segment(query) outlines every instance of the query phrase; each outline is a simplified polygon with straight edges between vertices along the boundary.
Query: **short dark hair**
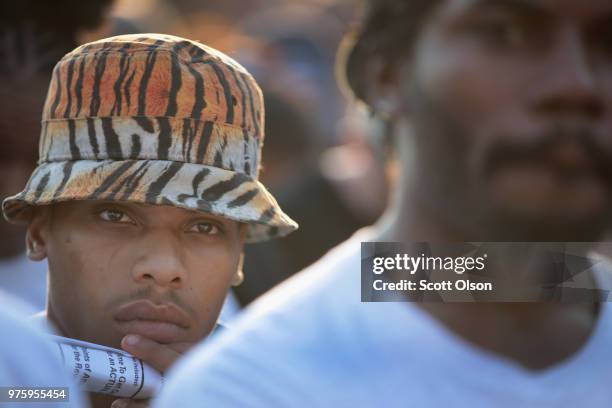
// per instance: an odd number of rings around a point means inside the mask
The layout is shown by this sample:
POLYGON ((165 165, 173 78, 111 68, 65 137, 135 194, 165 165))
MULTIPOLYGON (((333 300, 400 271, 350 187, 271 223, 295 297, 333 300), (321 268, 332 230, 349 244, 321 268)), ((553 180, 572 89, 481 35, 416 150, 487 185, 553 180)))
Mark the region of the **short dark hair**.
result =
POLYGON ((114 0, 18 0, 0 3, 0 75, 7 76, 14 74, 14 68, 9 65, 17 61, 20 65, 29 54, 34 54, 38 59, 36 68, 39 73, 49 77, 57 61, 64 55, 76 47, 79 41, 78 35, 81 30, 93 29, 101 23, 114 0))
POLYGON ((0 29, 11 31, 21 27, 25 23, 31 24, 36 32, 55 34, 54 41, 61 40, 70 44, 70 48, 66 52, 77 46, 77 35, 80 30, 96 28, 102 21, 105 13, 111 6, 114 0, 55 0, 51 1, 45 0, 19 0, 2 2, 0 6, 0 29))
POLYGON ((344 40, 338 55, 337 66, 338 76, 350 90, 354 96, 367 104, 365 93, 366 74, 365 69, 367 61, 375 57, 382 58, 387 64, 391 64, 410 53, 424 21, 431 11, 442 0, 363 0, 363 17, 353 30, 348 33, 344 40))

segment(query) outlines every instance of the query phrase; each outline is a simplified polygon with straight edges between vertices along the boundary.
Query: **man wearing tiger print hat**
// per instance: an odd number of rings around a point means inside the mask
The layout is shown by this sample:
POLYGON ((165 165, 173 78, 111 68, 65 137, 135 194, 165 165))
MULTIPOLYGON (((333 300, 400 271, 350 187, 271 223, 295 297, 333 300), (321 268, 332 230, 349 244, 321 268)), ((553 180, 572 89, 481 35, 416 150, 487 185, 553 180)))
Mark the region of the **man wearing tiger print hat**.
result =
MULTIPOLYGON (((126 349, 164 372, 179 354, 212 331, 230 285, 241 282, 241 254, 244 241, 254 242, 285 235, 298 227, 257 180, 262 146, 264 109, 261 92, 251 75, 230 57, 196 42, 167 35, 148 34, 118 36, 83 45, 63 57, 54 70, 43 113, 39 164, 22 192, 3 201, 3 213, 9 221, 28 223, 27 248, 31 260, 49 259, 49 292, 46 313, 49 320, 63 336, 126 349)), ((94 406, 109 406, 111 399, 93 399, 94 406)))

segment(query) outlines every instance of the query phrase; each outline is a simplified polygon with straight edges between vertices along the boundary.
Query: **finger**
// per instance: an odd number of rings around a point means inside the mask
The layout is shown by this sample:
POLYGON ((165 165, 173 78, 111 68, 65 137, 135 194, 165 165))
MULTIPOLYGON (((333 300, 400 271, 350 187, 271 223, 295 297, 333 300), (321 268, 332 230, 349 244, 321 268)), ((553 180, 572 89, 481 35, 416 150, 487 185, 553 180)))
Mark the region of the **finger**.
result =
POLYGON ((121 344, 122 348, 136 357, 141 359, 163 374, 181 355, 181 353, 171 348, 139 335, 130 334, 123 338, 121 344))
POLYGON ((145 408, 149 407, 149 404, 150 400, 148 399, 144 400, 126 399, 117 399, 111 404, 111 408, 145 408))

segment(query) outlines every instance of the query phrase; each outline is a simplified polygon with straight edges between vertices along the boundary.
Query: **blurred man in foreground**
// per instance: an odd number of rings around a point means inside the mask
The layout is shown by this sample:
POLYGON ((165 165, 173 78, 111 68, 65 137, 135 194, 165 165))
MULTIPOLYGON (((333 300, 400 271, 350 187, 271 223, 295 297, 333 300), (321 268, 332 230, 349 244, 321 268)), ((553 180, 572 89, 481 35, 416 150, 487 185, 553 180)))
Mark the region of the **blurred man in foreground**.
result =
POLYGON ((4 293, 0 290, 0 331, 3 335, 0 339, 0 387, 4 387, 0 394, 0 406, 8 408, 17 408, 34 403, 41 403, 40 398, 48 395, 41 395, 40 387, 49 387, 52 396, 56 396, 55 400, 48 398, 42 405, 52 408, 85 408, 89 406, 79 388, 65 372, 59 351, 54 347, 39 333, 22 320, 20 299, 4 293), (37 387, 39 390, 35 399, 34 391, 37 387), (29 391, 30 387, 30 398, 27 398, 29 391))
MULTIPOLYGON (((605 0, 457 0, 433 1, 372 0, 361 28, 355 36, 345 69, 352 91, 378 115, 387 117, 395 128, 397 148, 403 168, 399 187, 382 223, 358 233, 299 276, 261 299, 232 330, 199 350, 175 370, 157 406, 164 408, 186 405, 235 407, 304 406, 501 406, 514 407, 603 406, 612 404, 612 392, 608 380, 612 375, 612 309, 607 302, 559 303, 360 303, 360 241, 439 242, 502 241, 597 241, 609 225, 612 187, 612 3, 605 0)), ((610 286, 610 272, 591 273, 596 287, 610 286)))
MULTIPOLYGON (((127 350, 163 373, 181 353, 213 331, 228 288, 242 281, 241 256, 244 241, 262 241, 291 232, 296 226, 257 179, 263 136, 263 109, 261 92, 253 78, 242 66, 223 54, 197 42, 166 35, 150 34, 111 37, 78 47, 57 63, 44 109, 39 164, 22 192, 3 201, 4 216, 11 222, 28 222, 27 249, 31 260, 49 259, 49 294, 45 316, 64 336, 127 350)), ((113 397, 92 395, 93 408, 110 406, 113 397)), ((114 406, 142 406, 142 403, 116 400, 114 406)))

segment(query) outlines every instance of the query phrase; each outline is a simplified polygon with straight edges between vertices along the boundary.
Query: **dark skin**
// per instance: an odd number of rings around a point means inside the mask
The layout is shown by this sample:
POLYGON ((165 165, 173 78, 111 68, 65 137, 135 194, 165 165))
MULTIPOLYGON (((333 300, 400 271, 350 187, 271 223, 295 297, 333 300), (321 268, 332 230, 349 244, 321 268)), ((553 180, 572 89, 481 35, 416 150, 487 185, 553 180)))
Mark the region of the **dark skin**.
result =
MULTIPOLYGON (((30 259, 37 260, 48 258, 50 274, 47 314, 63 336, 124 349, 163 373, 187 350, 210 333, 214 327, 229 287, 242 279, 239 266, 243 243, 246 236, 246 225, 218 216, 167 206, 89 201, 74 201, 38 208, 28 228, 27 241, 30 259), (184 324, 179 325, 137 320, 123 321, 117 316, 122 307, 138 301, 147 301, 157 306, 173 306, 183 315, 184 324)), ((91 394, 92 407, 133 407, 148 406, 148 401, 119 399, 91 394)))
MULTIPOLYGON (((391 64, 374 60, 372 71, 385 67, 368 91, 370 105, 387 107, 385 112, 397 126, 399 155, 404 158, 399 190, 380 227, 378 241, 461 241, 597 241, 609 225, 612 189, 612 3, 604 0, 473 0, 443 0, 425 22, 411 54, 391 64)), ((571 356, 585 344, 597 322, 597 304, 440 304, 418 304, 458 336, 534 370, 547 368, 571 356)))

